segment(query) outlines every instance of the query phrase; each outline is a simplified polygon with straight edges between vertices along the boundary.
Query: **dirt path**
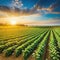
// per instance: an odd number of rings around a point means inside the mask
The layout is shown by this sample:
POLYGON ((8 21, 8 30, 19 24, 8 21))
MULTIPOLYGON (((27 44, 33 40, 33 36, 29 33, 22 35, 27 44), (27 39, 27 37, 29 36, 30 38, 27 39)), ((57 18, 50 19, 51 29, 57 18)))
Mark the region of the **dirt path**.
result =
POLYGON ((49 37, 48 37, 46 45, 45 50, 43 57, 43 60, 50 60, 49 51, 49 44, 50 38, 50 34, 49 37))

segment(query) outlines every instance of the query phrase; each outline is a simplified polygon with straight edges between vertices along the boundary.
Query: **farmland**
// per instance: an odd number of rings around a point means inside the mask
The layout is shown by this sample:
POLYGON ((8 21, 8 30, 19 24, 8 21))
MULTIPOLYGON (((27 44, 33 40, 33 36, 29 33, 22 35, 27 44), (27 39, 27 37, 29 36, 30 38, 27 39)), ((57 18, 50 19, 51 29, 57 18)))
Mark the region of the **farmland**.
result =
POLYGON ((60 27, 34 27, 20 26, 0 26, 0 60, 59 60, 60 58, 60 27))

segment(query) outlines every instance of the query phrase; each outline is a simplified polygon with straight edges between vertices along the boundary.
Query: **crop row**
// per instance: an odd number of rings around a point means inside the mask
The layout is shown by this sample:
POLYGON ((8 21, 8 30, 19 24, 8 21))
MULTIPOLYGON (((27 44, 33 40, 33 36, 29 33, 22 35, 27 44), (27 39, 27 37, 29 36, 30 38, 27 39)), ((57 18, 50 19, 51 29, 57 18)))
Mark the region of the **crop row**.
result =
POLYGON ((51 32, 49 45, 49 50, 50 56, 50 60, 59 60, 59 53, 58 55, 59 52, 57 50, 56 43, 55 43, 52 31, 51 32))

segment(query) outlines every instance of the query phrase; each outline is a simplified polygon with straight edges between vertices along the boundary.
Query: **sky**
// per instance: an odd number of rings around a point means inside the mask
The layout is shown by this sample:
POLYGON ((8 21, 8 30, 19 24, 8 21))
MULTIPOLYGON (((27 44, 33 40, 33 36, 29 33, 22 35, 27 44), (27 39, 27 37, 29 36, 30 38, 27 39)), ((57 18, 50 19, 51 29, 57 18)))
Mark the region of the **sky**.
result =
POLYGON ((0 23, 8 23, 13 20, 15 20, 17 23, 22 24, 36 25, 60 25, 60 0, 0 0, 0 23))

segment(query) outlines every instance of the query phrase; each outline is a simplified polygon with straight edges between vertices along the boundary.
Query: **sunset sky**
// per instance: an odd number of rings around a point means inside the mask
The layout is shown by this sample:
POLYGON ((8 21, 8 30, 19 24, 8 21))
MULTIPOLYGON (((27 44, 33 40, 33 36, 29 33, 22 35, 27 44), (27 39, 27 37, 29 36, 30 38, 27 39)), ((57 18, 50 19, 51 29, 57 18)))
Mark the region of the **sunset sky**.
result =
POLYGON ((60 25, 60 0, 0 0, 0 23, 8 23, 9 24, 12 20, 16 21, 17 24, 24 24, 37 25, 60 25))

